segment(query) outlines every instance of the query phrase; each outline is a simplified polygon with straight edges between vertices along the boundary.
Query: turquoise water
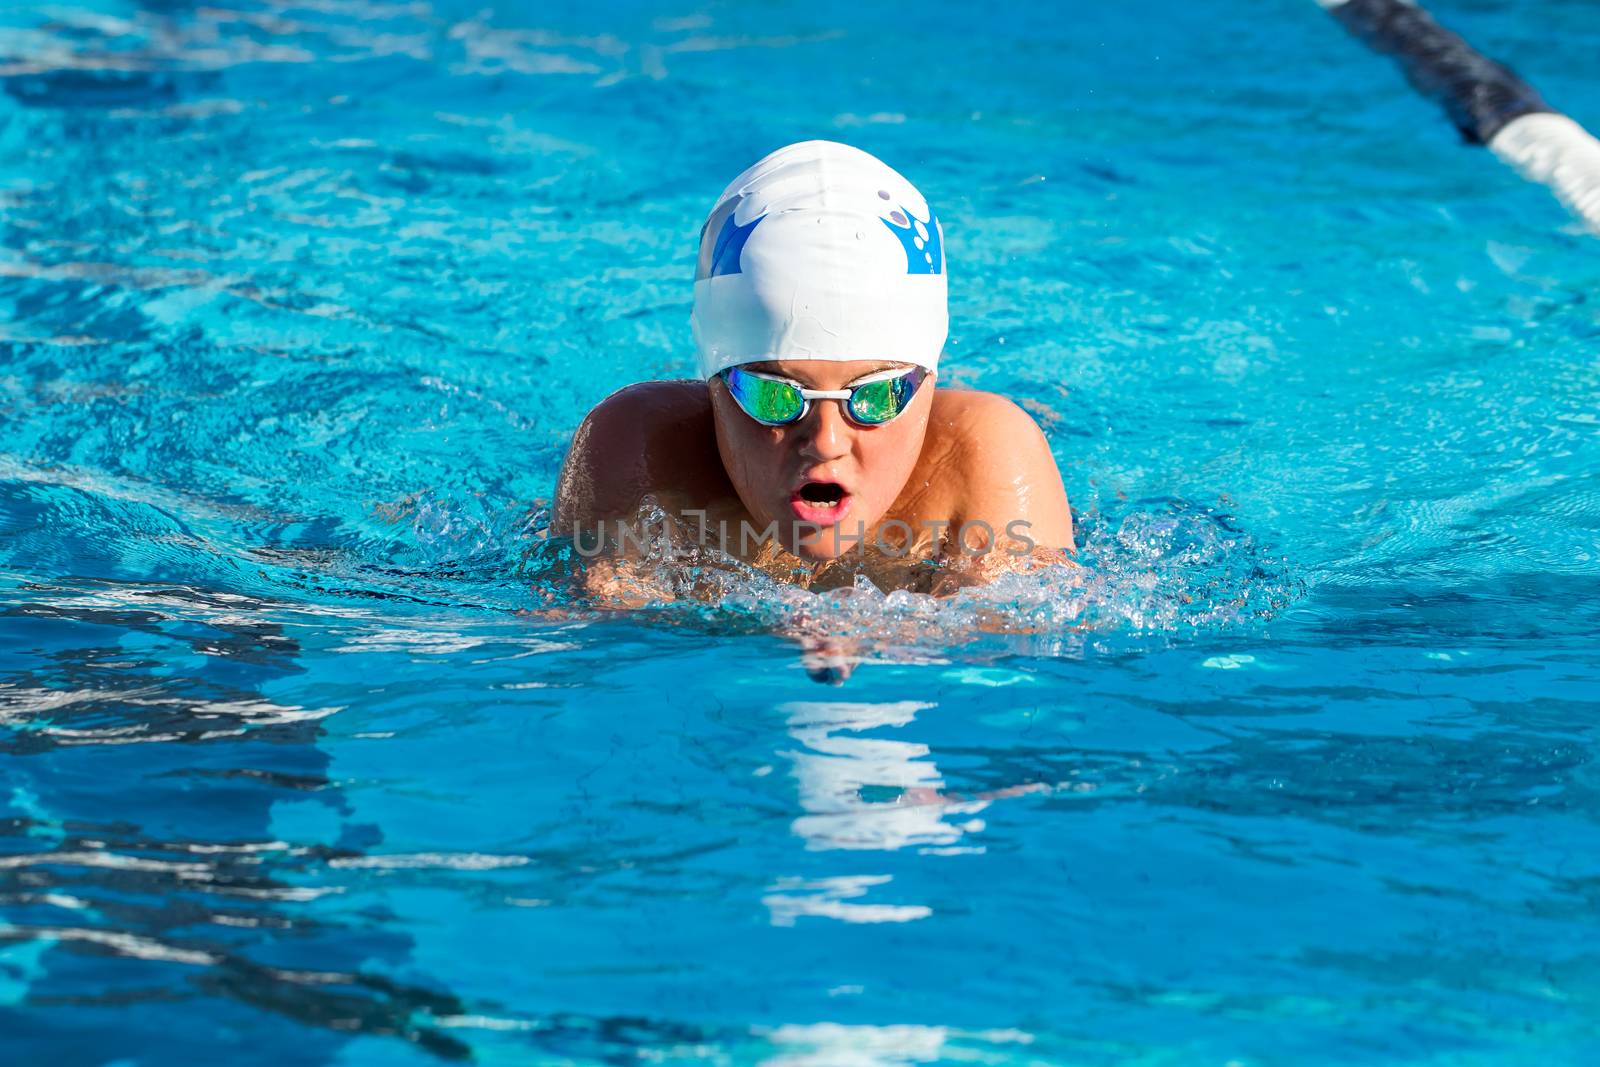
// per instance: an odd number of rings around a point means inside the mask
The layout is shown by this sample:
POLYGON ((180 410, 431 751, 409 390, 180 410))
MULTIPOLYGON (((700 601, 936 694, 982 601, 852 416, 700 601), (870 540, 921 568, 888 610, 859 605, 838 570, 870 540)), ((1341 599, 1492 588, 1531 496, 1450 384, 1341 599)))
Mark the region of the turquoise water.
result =
MULTIPOLYGON (((1473 149, 1312 3, 876 7, 823 2, 689 8, 320 0, 294 4, 8 6, 0 19, 0 1007, 5 1062, 76 1064, 718 1063, 783 1065, 1022 1064, 1577 1063, 1600 1056, 1600 738, 1600 356, 1600 255, 1548 196, 1473 149), (588 406, 627 381, 688 373, 691 259, 701 218, 728 177, 777 144, 816 136, 852 141, 906 172, 944 219, 953 299, 948 378, 1018 398, 1047 429, 1076 510, 1088 579, 1015 581, 945 603, 863 587, 822 596, 736 581, 723 608, 551 615, 527 569, 568 437, 588 406), (787 628, 856 640, 865 660, 841 687, 817 683, 787 628)), ((1439 2, 1438 12, 1583 122, 1600 127, 1600 21, 1590 3, 1439 2)))

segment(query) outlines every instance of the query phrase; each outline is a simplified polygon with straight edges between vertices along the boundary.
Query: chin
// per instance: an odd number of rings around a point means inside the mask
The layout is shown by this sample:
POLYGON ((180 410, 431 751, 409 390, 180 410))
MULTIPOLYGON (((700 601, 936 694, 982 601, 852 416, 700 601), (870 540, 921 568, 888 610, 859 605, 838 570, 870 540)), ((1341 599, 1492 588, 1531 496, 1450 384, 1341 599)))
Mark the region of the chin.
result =
POLYGON ((824 528, 820 533, 806 537, 805 541, 792 547, 786 546, 792 554, 807 562, 827 562, 853 553, 859 554, 873 544, 872 535, 876 522, 863 522, 852 515, 837 526, 824 528))
POLYGON ((825 536, 815 542, 809 542, 791 549, 792 554, 807 562, 825 562, 836 559, 850 551, 855 545, 851 542, 842 542, 837 550, 831 549, 833 538, 825 536))

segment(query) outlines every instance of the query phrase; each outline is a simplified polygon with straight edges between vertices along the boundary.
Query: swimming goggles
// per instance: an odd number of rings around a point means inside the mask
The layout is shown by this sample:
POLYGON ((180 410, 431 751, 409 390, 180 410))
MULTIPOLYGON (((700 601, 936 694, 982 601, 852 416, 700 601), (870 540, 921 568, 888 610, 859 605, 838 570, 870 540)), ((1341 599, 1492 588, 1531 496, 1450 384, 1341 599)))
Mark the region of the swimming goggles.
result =
POLYGON ((835 399, 844 401, 844 408, 851 420, 862 426, 878 426, 893 420, 906 410, 921 384, 931 374, 925 367, 914 366, 880 372, 841 390, 819 390, 807 389, 790 380, 732 366, 718 373, 731 395, 745 413, 762 425, 777 426, 793 424, 806 416, 812 400, 835 399))

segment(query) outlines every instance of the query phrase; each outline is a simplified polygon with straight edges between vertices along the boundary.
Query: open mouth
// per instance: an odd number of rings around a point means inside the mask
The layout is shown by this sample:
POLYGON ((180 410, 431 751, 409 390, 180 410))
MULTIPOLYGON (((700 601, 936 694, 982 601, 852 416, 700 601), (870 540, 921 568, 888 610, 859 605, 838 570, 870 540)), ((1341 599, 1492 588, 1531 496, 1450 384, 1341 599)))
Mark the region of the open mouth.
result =
POLYGON ((840 503, 846 494, 842 486, 834 482, 808 482, 800 489, 799 494, 803 500, 813 505, 821 507, 835 507, 840 503))
POLYGON ((847 509, 851 494, 837 482, 812 481, 804 484, 791 497, 791 507, 800 521, 825 525, 831 525, 841 520, 847 509))

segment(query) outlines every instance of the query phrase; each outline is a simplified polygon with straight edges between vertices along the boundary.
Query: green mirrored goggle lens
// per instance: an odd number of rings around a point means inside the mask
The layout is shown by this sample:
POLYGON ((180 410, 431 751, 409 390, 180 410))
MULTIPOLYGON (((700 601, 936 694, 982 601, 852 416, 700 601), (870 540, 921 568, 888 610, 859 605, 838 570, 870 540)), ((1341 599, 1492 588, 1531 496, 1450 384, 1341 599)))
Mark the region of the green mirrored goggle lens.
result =
POLYGON ((805 402, 799 391, 787 383, 757 377, 736 370, 725 375, 725 382, 739 406, 756 421, 771 425, 782 425, 798 419, 804 411, 805 402))
POLYGON ((869 425, 876 425, 890 421, 903 412, 915 388, 909 375, 895 378, 867 383, 856 388, 853 392, 849 402, 850 413, 858 422, 869 425))

